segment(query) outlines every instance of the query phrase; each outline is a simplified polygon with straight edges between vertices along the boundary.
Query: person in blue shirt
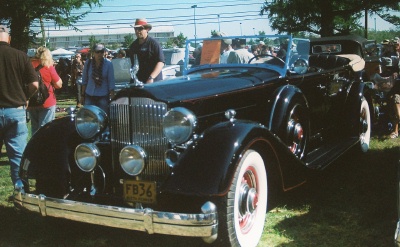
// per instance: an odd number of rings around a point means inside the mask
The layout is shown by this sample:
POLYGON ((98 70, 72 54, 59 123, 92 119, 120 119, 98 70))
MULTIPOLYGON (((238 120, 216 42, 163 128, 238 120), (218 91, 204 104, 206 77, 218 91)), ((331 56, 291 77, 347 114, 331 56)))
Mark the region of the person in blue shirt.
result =
POLYGON ((85 63, 82 75, 82 95, 81 102, 86 105, 93 105, 97 106, 103 110, 108 113, 108 107, 110 99, 114 97, 115 82, 114 77, 114 69, 112 63, 108 59, 104 58, 105 50, 105 46, 102 44, 95 44, 92 50, 93 54, 93 58, 87 60, 85 63))

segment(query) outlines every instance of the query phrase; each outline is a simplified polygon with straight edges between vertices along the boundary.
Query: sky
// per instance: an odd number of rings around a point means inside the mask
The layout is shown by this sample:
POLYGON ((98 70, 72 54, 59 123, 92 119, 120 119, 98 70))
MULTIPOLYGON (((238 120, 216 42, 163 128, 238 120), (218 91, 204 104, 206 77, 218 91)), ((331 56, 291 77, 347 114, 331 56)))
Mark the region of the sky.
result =
MULTIPOLYGON (((240 1, 230 0, 205 0, 201 1, 191 0, 180 1, 172 0, 148 0, 141 2, 129 0, 105 0, 101 2, 103 6, 94 8, 85 18, 77 23, 77 27, 84 32, 92 32, 115 33, 122 29, 133 30, 131 26, 134 22, 136 18, 146 18, 153 27, 168 26, 173 26, 176 36, 181 33, 186 37, 190 39, 196 36, 198 38, 209 37, 212 30, 221 31, 229 35, 249 35, 258 34, 259 31, 263 31, 267 34, 275 34, 270 28, 267 16, 258 15, 265 0, 244 0, 240 1)), ((369 21, 369 28, 374 28, 376 19, 376 30, 387 30, 395 27, 376 16, 370 16, 369 21)), ((52 32, 62 32, 62 30, 50 23, 46 23, 47 30, 52 36, 52 32)), ((82 8, 79 12, 87 10, 89 8, 82 8)), ((364 24, 364 19, 360 19, 360 23, 364 24)))

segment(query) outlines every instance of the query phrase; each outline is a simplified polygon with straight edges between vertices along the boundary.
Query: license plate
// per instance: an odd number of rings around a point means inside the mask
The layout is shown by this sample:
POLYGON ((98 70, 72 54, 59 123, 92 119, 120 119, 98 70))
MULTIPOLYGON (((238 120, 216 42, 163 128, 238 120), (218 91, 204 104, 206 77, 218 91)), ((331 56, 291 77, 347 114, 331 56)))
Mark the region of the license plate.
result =
POLYGON ((124 180, 123 186, 124 188, 124 197, 126 201, 133 202, 150 203, 148 204, 156 203, 156 182, 139 181, 133 180, 124 180))

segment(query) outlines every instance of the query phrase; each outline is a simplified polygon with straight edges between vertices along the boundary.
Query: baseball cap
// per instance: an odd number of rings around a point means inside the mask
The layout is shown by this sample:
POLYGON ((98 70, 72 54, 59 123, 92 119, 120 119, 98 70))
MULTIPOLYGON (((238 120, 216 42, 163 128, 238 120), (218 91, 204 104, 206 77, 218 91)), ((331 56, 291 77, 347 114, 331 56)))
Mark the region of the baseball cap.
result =
POLYGON ((105 50, 105 46, 102 44, 95 44, 93 47, 93 51, 104 51, 105 50))

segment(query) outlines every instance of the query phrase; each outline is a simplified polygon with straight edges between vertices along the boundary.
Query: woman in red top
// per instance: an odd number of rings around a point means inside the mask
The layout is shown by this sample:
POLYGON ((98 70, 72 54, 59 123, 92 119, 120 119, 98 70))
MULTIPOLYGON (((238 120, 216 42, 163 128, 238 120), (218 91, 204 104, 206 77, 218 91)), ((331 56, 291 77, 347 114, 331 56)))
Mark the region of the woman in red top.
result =
POLYGON ((54 61, 51 54, 49 49, 45 47, 39 47, 35 55, 35 59, 31 61, 34 68, 35 68, 41 64, 43 67, 39 70, 42 78, 43 82, 49 90, 49 96, 42 106, 32 106, 30 107, 28 102, 28 111, 30 115, 31 121, 31 131, 33 135, 40 127, 55 119, 56 102, 56 98, 54 92, 54 88, 59 89, 62 87, 62 81, 60 77, 57 73, 54 66, 54 61))

